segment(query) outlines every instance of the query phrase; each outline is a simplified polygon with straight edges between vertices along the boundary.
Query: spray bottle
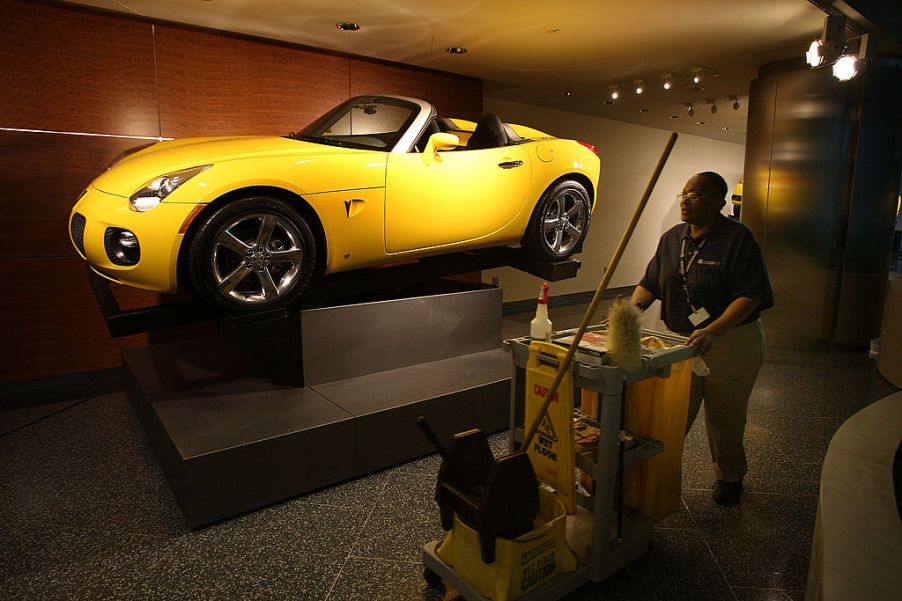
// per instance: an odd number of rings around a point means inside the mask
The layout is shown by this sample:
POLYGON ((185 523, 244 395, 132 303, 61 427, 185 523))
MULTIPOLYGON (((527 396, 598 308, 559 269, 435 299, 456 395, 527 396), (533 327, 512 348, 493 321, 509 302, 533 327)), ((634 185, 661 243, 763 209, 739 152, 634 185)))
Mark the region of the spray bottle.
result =
POLYGON ((543 282, 541 292, 537 302, 537 306, 535 318, 530 322, 530 338, 538 340, 551 341, 552 323, 548 316, 548 295, 550 286, 547 282, 543 282))

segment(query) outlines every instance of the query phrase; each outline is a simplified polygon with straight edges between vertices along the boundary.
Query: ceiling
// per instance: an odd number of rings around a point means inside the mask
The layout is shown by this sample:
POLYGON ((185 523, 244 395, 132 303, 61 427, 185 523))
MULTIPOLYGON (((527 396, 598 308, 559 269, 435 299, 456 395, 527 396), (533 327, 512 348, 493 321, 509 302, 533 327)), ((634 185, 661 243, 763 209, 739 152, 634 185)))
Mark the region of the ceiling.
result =
POLYGON ((784 58, 800 56, 822 28, 825 14, 808 0, 694 0, 687 2, 672 0, 568 0, 458 0, 451 2, 404 0, 75 0, 76 3, 133 15, 241 33, 484 78, 486 95, 745 144, 746 104, 749 85, 761 64, 784 58), (699 90, 691 86, 691 70, 702 67, 703 81, 699 90), (357 32, 341 32, 335 24, 349 20, 361 25, 357 32), (620 98, 612 104, 604 104, 614 83, 620 85, 620 98), (662 75, 669 71, 673 76, 673 89, 664 91, 662 75), (453 45, 469 49, 465 55, 451 55, 445 51, 453 45), (645 79, 645 93, 636 96, 634 81, 645 79), (732 95, 739 99, 740 110, 733 110, 732 95), (688 116, 688 104, 694 104, 695 117, 688 116), (711 113, 711 100, 716 101, 718 112, 711 113))

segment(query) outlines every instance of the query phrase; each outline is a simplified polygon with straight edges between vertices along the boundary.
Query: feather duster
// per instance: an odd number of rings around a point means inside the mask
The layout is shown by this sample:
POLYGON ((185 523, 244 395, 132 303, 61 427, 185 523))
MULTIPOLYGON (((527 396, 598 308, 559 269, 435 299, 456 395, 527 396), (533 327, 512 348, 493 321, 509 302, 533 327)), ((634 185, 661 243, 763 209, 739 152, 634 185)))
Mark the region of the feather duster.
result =
POLYGON ((629 373, 637 371, 642 367, 641 354, 641 312, 636 306, 627 300, 620 298, 610 308, 608 314, 608 353, 614 364, 629 373))

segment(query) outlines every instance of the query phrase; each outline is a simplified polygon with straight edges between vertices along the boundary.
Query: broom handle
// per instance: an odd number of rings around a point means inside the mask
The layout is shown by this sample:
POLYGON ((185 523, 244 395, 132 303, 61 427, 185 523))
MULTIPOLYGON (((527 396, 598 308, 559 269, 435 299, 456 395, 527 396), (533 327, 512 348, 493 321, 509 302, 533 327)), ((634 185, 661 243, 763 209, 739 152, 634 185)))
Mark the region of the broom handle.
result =
POLYGON ((522 448, 528 449, 537 431, 542 419, 559 387, 564 375, 569 368, 580 341, 592 318, 606 288, 645 207, 678 137, 677 133, 673 132, 662 154, 643 195, 624 234, 613 255, 580 324, 573 341, 559 366, 554 379, 544 399, 542 406, 525 435, 522 448))

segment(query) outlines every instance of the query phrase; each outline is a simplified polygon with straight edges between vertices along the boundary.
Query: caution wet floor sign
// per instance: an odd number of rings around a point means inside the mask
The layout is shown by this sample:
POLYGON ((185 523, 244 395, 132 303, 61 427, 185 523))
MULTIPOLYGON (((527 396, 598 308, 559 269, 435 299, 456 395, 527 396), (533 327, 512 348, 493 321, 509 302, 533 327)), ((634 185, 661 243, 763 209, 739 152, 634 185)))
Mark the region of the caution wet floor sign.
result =
MULTIPOLYGON (((574 446, 572 428, 573 400, 573 375, 569 370, 562 380, 527 452, 538 479, 554 489, 568 513, 576 513, 575 501, 574 446)), ((533 422, 555 377, 557 368, 567 351, 556 345, 534 341, 530 345, 526 374, 525 409, 525 419, 527 426, 533 422)))

